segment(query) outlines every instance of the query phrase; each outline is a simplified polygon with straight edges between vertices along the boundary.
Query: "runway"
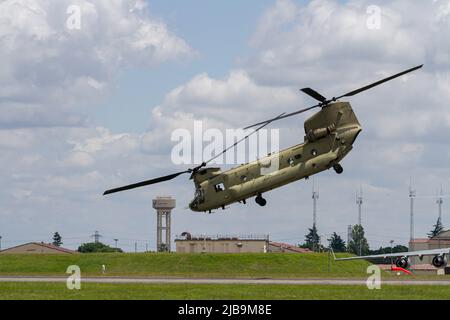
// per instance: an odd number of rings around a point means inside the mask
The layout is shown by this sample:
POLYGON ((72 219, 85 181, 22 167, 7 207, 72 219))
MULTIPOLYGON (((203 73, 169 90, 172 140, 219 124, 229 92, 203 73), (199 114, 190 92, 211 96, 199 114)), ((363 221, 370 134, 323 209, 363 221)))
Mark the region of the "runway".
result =
MULTIPOLYGON (((196 279, 190 278, 137 278, 115 277, 81 277, 81 283, 118 284, 232 284, 263 285, 350 285, 366 285, 366 280, 344 279, 232 279, 200 278, 196 279)), ((390 280, 388 281, 382 281, 382 285, 392 285, 409 286, 413 285, 420 286, 450 286, 450 280, 390 280)), ((17 276, 1 276, 0 282, 36 282, 59 283, 65 283, 68 278, 60 277, 39 277, 17 276)))

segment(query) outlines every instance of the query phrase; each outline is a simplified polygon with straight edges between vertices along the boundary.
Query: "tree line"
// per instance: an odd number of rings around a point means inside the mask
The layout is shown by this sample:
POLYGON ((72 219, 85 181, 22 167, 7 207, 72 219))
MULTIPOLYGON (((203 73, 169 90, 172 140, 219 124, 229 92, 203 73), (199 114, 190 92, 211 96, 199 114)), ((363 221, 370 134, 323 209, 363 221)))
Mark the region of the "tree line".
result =
MULTIPOLYGON (((365 235, 364 227, 360 225, 354 225, 352 228, 349 242, 347 244, 335 231, 328 240, 328 247, 323 246, 317 228, 314 224, 313 227, 308 229, 308 232, 305 236, 305 242, 298 245, 299 247, 309 249, 316 252, 319 252, 327 250, 331 248, 334 252, 340 253, 345 252, 361 256, 368 255, 374 255, 379 254, 404 252, 408 251, 408 247, 401 245, 397 245, 394 247, 381 247, 376 250, 370 250, 370 247, 365 235)), ((428 234, 429 240, 437 236, 445 230, 439 217, 436 223, 428 234)))

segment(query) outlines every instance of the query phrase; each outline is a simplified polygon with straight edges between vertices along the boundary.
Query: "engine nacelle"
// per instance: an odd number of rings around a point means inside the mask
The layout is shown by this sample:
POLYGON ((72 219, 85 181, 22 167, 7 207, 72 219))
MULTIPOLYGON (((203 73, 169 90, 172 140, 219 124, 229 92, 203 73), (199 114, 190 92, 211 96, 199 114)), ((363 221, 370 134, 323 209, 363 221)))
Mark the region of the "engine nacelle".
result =
POLYGON ((448 260, 446 256, 444 255, 438 255, 434 257, 432 261, 432 265, 437 268, 445 268, 447 266, 448 262, 448 260))
POLYGON ((395 262, 395 265, 400 268, 407 269, 409 269, 411 265, 411 262, 409 258, 407 257, 400 257, 402 258, 398 258, 395 262))
POLYGON ((330 134, 331 134, 336 131, 336 126, 333 124, 325 128, 321 128, 313 130, 308 131, 305 137, 305 141, 314 142, 323 138, 324 138, 330 134))

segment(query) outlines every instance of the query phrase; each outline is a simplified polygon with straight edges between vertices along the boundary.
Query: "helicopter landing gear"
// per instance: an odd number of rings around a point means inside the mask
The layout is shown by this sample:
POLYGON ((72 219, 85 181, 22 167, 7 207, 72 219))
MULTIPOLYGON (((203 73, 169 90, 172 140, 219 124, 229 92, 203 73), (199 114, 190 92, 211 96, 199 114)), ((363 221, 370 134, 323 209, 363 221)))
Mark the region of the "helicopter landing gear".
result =
POLYGON ((259 205, 263 207, 266 206, 267 202, 267 200, 263 198, 261 194, 259 195, 255 198, 255 202, 259 205))
POLYGON ((344 170, 342 166, 339 164, 335 164, 333 167, 333 168, 337 174, 342 174, 344 170))

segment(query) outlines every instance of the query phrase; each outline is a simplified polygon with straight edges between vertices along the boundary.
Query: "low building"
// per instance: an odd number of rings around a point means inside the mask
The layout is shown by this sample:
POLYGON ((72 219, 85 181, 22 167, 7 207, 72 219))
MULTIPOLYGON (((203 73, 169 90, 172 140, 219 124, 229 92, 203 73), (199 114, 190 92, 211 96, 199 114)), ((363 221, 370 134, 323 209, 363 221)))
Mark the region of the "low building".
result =
POLYGON ((177 237, 175 241, 177 253, 265 253, 269 252, 278 253, 307 253, 312 252, 307 249, 303 249, 293 245, 275 242, 271 242, 268 235, 262 235, 258 236, 252 235, 234 236, 226 235, 206 236, 208 235, 196 236, 192 236, 190 233, 186 232, 177 237))
POLYGON ((223 236, 219 235, 213 236, 193 236, 190 234, 185 232, 179 237, 177 237, 175 241, 177 253, 264 253, 268 251, 269 243, 269 236, 256 236, 252 235, 242 236, 223 236))
POLYGON ((75 254, 79 252, 48 244, 35 242, 31 242, 13 247, 0 251, 0 254, 75 254))
MULTIPOLYGON (((430 250, 444 248, 450 248, 450 230, 442 232, 437 236, 430 239, 413 239, 409 244, 409 250, 412 251, 430 250)), ((433 256, 425 256, 422 261, 418 258, 413 258, 413 263, 431 263, 433 256)))

